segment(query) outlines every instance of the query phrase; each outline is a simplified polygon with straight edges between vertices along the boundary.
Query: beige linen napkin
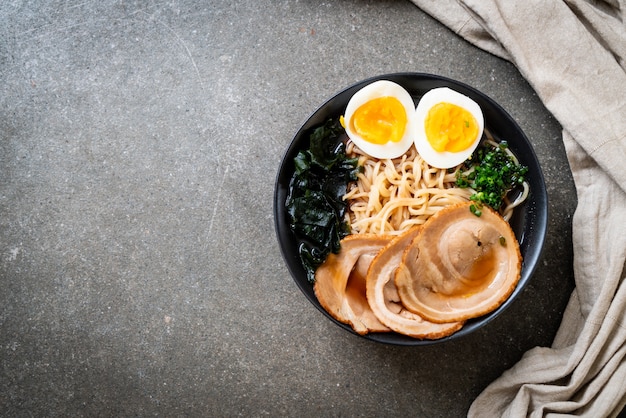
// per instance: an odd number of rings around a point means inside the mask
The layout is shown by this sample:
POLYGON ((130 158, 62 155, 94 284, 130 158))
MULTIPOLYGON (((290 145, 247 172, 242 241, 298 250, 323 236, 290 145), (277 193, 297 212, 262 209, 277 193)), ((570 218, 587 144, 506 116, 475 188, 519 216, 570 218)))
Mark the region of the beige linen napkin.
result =
POLYGON ((574 270, 576 284, 552 347, 537 347, 527 352, 519 362, 485 389, 472 405, 468 415, 474 417, 508 416, 513 417, 574 415, 594 417, 616 416, 626 404, 626 74, 626 0, 411 0, 418 6, 475 45, 514 63, 563 127, 563 139, 577 190, 578 204, 573 220, 574 270))

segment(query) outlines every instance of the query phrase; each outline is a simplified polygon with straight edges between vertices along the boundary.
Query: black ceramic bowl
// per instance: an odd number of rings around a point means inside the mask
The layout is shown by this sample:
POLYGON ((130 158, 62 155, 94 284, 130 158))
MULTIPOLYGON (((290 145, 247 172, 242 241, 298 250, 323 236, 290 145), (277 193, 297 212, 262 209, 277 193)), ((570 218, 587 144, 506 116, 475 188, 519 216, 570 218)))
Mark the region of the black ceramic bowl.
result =
POLYGON ((419 73, 397 73, 378 76, 357 83, 345 89, 327 101, 313 113, 295 135, 282 160, 277 176, 274 195, 274 210, 275 228, 282 253, 288 268, 294 280, 307 299, 328 318, 347 331, 357 335, 350 326, 339 322, 329 315, 319 303, 314 293, 313 286, 307 280, 305 272, 298 255, 298 241, 290 229, 285 204, 288 193, 289 183, 294 171, 294 158, 300 150, 308 147, 308 139, 312 129, 322 124, 329 118, 337 118, 342 115, 351 96, 360 89, 376 80, 385 79, 398 83, 406 89, 417 103, 422 95, 433 88, 448 87, 468 96, 479 104, 483 112, 485 120, 485 128, 491 132, 496 140, 507 140, 510 148, 524 166, 530 167, 527 177, 530 187, 530 195, 523 205, 517 208, 510 222, 518 240, 523 258, 521 278, 516 288, 510 296, 499 308, 484 316, 467 321, 463 328, 450 336, 436 340, 421 340, 394 333, 373 333, 361 337, 378 342, 399 345, 427 345, 454 340, 471 333, 487 324, 509 307, 527 284, 539 260, 546 234, 548 215, 548 201, 543 175, 535 153, 528 139, 514 120, 500 105, 479 91, 467 85, 441 76, 419 73))

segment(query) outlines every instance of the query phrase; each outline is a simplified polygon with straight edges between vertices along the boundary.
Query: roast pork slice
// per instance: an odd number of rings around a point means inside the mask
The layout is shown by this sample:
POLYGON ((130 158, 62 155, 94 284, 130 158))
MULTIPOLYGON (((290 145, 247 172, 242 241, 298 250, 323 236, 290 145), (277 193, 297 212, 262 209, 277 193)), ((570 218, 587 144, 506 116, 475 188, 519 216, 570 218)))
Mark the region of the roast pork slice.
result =
POLYGON ((401 302, 408 310, 436 323, 458 322, 483 315, 494 310, 508 298, 520 278, 522 258, 517 240, 509 224, 496 212, 485 206, 480 217, 469 211, 469 202, 445 208, 428 220, 406 249, 401 264, 395 272, 395 282, 401 302))
POLYGON ((391 237, 366 234, 356 234, 345 237, 341 242, 341 248, 338 254, 331 253, 322 265, 316 270, 315 277, 314 292, 322 307, 333 317, 339 321, 350 325, 358 333, 362 335, 372 332, 386 332, 390 329, 382 324, 371 310, 366 297, 366 275, 371 261, 378 252, 390 242, 391 237))
POLYGON ((367 275, 367 299, 372 310, 376 316, 381 322, 392 330, 402 334, 421 339, 438 339, 449 335, 457 331, 463 326, 462 322, 439 324, 433 323, 405 309, 400 300, 394 281, 394 274, 397 267, 401 264, 404 251, 421 230, 421 226, 416 226, 396 238, 376 255, 370 265, 367 275))

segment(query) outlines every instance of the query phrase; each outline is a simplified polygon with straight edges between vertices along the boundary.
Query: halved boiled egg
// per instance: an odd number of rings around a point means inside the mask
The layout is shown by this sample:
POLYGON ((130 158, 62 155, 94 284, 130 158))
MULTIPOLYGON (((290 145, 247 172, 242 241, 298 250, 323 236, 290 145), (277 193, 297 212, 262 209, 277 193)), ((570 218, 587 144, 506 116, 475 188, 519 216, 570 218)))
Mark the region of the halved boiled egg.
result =
POLYGON ((470 98, 449 88, 444 87, 430 90, 420 99, 415 113, 417 122, 415 145, 418 152, 427 163, 436 168, 451 168, 463 162, 470 156, 477 146, 482 136, 484 127, 484 118, 480 106, 470 98))
POLYGON ((399 157, 411 147, 415 133, 415 105, 411 96, 404 88, 393 82, 386 80, 379 80, 364 87, 352 96, 346 108, 342 123, 350 139, 364 152, 373 157, 382 159, 399 157))

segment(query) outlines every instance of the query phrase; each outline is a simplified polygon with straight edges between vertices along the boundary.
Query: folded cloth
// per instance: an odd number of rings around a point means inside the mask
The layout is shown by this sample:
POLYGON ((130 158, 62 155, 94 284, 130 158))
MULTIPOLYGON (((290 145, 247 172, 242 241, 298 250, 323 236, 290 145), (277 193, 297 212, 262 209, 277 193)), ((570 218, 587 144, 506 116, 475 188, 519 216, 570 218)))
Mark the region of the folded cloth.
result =
POLYGON ((577 191, 578 203, 573 219, 574 271, 576 287, 571 296, 552 347, 537 347, 528 351, 518 363, 487 387, 471 405, 468 415, 472 417, 499 416, 554 416, 566 414, 594 417, 617 416, 626 403, 626 0, 437 0, 411 0, 418 6, 475 45, 512 62, 535 90, 546 107, 563 126, 563 141, 577 191))

